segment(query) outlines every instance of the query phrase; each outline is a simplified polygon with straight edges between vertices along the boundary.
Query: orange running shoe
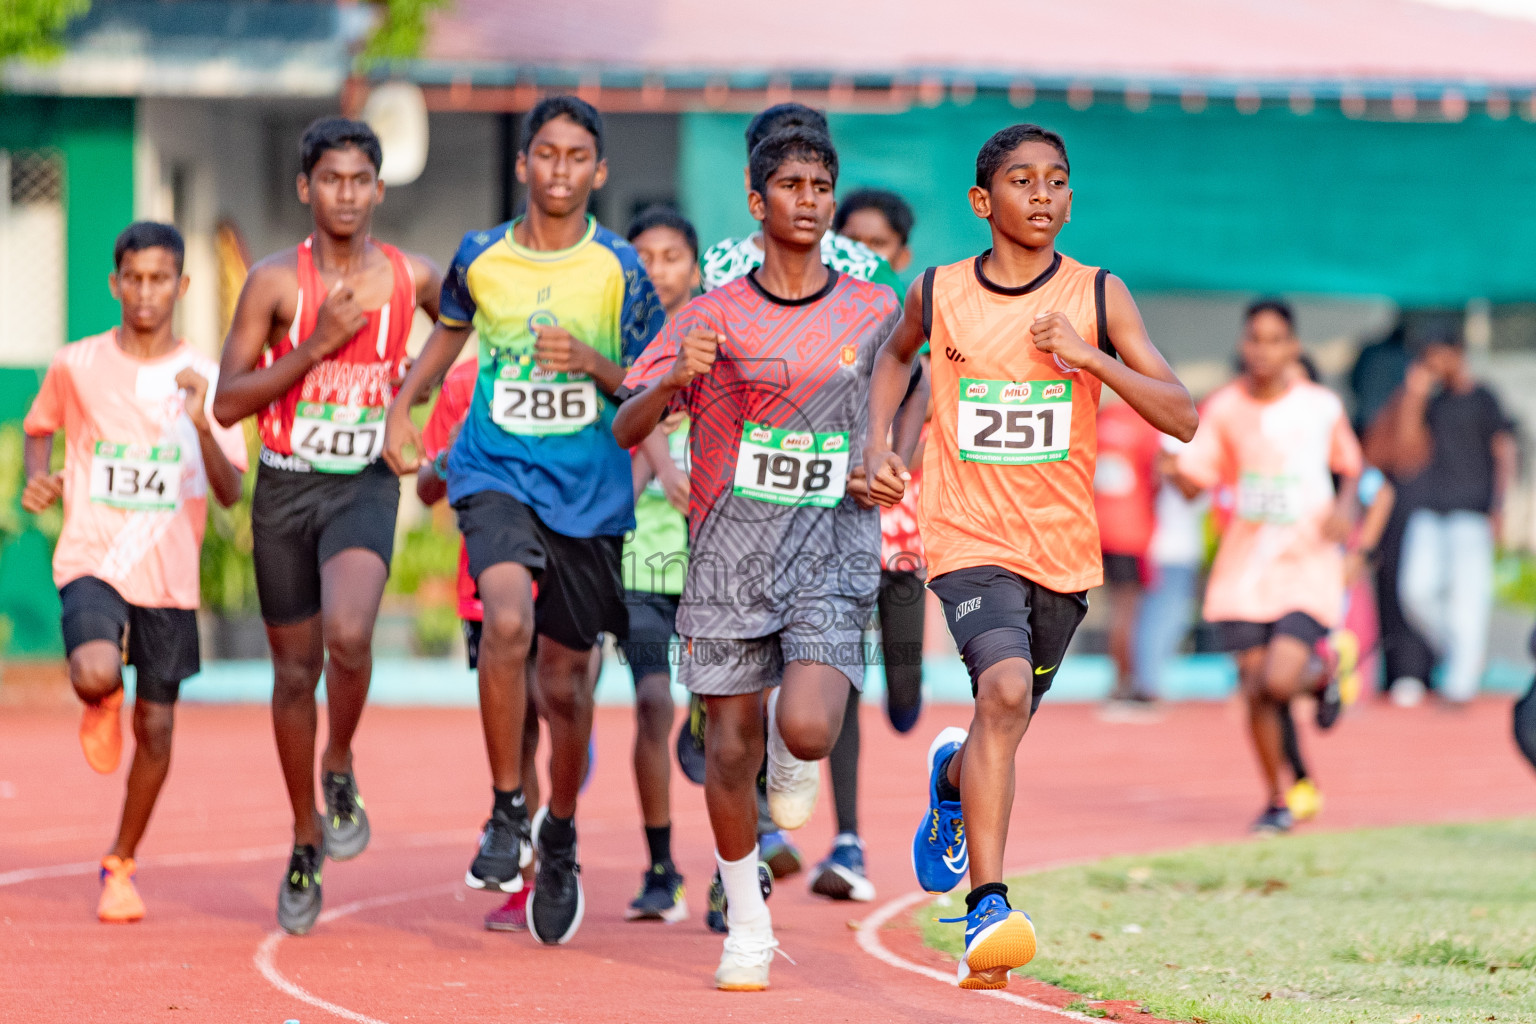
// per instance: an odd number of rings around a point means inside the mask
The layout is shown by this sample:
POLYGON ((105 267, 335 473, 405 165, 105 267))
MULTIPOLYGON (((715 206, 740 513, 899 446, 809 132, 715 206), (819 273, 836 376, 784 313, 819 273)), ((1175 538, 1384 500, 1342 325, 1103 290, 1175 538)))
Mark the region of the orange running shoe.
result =
POLYGON ((124 859, 112 854, 101 859, 101 875, 102 888, 97 911, 99 920, 106 923, 126 923, 141 920, 145 915, 145 907, 132 880, 135 870, 135 861, 131 858, 124 859))
POLYGON ((120 687, 97 704, 86 704, 83 710, 79 734, 82 747, 88 764, 98 773, 109 774, 116 770, 120 762, 123 742, 120 714, 120 709, 124 699, 124 690, 120 687))

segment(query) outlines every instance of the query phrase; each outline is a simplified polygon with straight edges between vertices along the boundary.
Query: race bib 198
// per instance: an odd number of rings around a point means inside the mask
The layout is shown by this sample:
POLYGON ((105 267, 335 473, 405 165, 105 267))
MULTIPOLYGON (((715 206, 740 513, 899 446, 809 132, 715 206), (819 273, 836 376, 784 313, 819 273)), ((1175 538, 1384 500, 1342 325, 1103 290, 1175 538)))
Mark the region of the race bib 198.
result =
POLYGON ((491 415, 492 421, 509 433, 532 435, 550 435, 575 433, 598 420, 598 396, 594 382, 585 374, 571 374, 547 370, 531 362, 502 365, 493 381, 491 415))
POLYGON ((353 406, 300 401, 298 405, 292 431, 294 454, 306 460, 317 472, 355 475, 376 460, 382 451, 386 409, 381 406, 353 406))
POLYGON ((90 479, 90 501, 133 511, 163 511, 177 509, 182 470, 180 445, 120 444, 99 440, 93 449, 90 479))
POLYGON ((1237 517, 1248 522, 1287 524, 1296 522, 1300 515, 1301 499, 1301 480, 1294 476, 1245 473, 1240 477, 1236 502, 1237 517))
POLYGON ((837 505, 845 495, 849 457, 849 434, 845 432, 816 433, 773 428, 748 421, 744 423, 733 488, 734 495, 782 505, 808 505, 827 508, 837 505))
POLYGON ((957 436, 960 460, 992 464, 1015 465, 1062 461, 1069 457, 1072 409, 1072 381, 1041 381, 1019 382, 961 378, 959 385, 957 436))

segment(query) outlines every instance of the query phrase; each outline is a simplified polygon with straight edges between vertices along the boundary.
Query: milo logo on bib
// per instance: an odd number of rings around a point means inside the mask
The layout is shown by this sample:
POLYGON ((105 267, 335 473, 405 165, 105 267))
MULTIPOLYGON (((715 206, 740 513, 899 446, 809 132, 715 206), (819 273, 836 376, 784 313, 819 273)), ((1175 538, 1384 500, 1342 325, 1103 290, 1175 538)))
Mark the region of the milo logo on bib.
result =
POLYGON ((1064 381, 1012 381, 961 379, 958 391, 956 437, 959 457, 962 461, 1001 465, 1023 465, 1069 459, 1072 409, 1072 383, 1064 381))

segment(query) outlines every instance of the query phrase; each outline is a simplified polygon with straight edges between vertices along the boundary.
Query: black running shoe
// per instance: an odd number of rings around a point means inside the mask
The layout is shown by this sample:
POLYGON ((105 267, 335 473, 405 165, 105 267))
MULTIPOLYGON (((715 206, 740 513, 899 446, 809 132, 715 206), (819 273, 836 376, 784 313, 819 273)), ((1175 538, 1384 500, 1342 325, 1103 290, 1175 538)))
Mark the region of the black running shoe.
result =
POLYGON ((685 920, 688 916, 683 877, 669 864, 653 864, 643 877, 640 892, 628 906, 625 915, 626 920, 660 920, 670 924, 685 920))
POLYGON ((325 843, 323 836, 319 845, 296 845, 293 849, 285 876, 279 890, 277 908, 277 919, 280 926, 288 934, 299 936, 307 934, 316 922, 322 907, 322 868, 325 857, 325 843))
POLYGON ((483 827, 478 850, 466 874, 465 883, 469 888, 514 893, 523 888, 521 869, 532 861, 530 826, 525 810, 512 815, 498 808, 483 827))
POLYGON ((322 825, 325 833, 327 857, 339 862, 355 858, 367 848, 371 833, 363 802, 358 792, 355 777, 352 773, 327 772, 322 773, 322 790, 326 807, 322 825))
MULTIPOLYGON (((728 905, 720 873, 718 867, 712 877, 708 892, 707 901, 706 926, 713 932, 725 934, 729 931, 726 916, 728 905)), ((774 876, 766 863, 758 862, 758 874, 760 889, 765 900, 772 896, 774 876)))
POLYGON ((1266 809, 1255 821, 1250 828, 1253 833, 1263 836, 1277 835, 1287 833, 1292 829, 1294 821, 1292 813, 1287 806, 1279 806, 1266 809))
POLYGON ((686 777, 695 784, 703 785, 705 780, 705 741, 706 712, 704 699, 695 693, 690 698, 688 717, 678 734, 676 742, 676 752, 679 764, 686 777))
MULTIPOLYGON (((584 900, 575 840, 564 846, 543 840, 543 827, 536 830, 538 865, 533 896, 529 898, 527 915, 530 934, 539 942, 552 945, 565 943, 576 934, 584 914, 584 900)), ((547 817, 547 809, 540 809, 537 823, 542 826, 547 817)))

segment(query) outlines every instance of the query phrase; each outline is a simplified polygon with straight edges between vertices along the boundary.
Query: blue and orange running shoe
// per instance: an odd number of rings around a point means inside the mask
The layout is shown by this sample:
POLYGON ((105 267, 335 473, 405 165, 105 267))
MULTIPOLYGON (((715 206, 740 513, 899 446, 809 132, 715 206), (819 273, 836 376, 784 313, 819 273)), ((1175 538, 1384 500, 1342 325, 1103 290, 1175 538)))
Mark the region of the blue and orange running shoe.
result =
POLYGON ((925 891, 934 894, 948 893, 965 878, 969 866, 962 810, 959 802, 940 800, 939 779, 950 757, 961 748, 968 734, 958 727, 950 727, 941 731, 930 746, 928 757, 930 801, 927 812, 914 838, 912 853, 913 866, 918 882, 925 891))
POLYGON ((965 922, 965 952, 958 966, 958 986, 963 989, 1000 989, 1008 987, 1009 972, 1028 963, 1035 957, 1036 938, 1031 919, 1024 911, 1012 909, 1003 895, 993 893, 982 898, 974 911, 961 918, 943 919, 946 923, 965 922))

